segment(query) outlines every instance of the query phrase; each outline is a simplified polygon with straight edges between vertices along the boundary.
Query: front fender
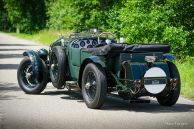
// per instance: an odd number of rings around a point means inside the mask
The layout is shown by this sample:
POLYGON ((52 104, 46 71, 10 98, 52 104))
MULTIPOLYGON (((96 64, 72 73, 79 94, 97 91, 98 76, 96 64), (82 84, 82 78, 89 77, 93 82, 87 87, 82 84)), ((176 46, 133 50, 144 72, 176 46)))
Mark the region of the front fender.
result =
POLYGON ((30 58, 32 66, 33 74, 36 78, 39 78, 39 74, 41 70, 41 66, 42 64, 41 59, 37 53, 35 51, 31 50, 28 50, 24 52, 23 55, 24 56, 28 56, 30 58))

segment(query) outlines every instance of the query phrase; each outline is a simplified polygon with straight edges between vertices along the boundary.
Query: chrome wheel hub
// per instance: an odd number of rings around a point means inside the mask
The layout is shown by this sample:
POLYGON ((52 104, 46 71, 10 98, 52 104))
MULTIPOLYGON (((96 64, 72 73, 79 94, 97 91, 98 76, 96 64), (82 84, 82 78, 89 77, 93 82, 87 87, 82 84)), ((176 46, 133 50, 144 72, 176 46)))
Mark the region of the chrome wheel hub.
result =
POLYGON ((88 81, 85 86, 85 87, 87 90, 90 89, 91 85, 88 81))
POLYGON ((57 66, 57 64, 52 64, 51 67, 52 71, 53 69, 54 71, 57 66))
POLYGON ((26 73, 26 78, 28 79, 33 75, 31 73, 26 73))

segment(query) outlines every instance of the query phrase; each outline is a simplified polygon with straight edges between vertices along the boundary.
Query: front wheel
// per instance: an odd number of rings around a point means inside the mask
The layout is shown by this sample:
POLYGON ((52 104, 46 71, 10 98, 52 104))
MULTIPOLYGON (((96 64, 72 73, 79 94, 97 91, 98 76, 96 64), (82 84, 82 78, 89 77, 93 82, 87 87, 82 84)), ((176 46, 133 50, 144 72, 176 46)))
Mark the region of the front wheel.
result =
POLYGON ((51 53, 50 60, 50 76, 53 86, 59 89, 63 88, 64 85, 66 80, 67 68, 67 61, 65 52, 62 47, 58 46, 57 46, 53 48, 51 53))
POLYGON ((82 81, 82 92, 84 100, 88 108, 96 109, 101 107, 103 104, 105 100, 107 91, 107 83, 105 73, 102 67, 96 65, 92 63, 88 63, 90 64, 87 64, 83 72, 82 81))
POLYGON ((174 105, 177 101, 179 97, 180 94, 181 84, 180 76, 177 68, 176 65, 171 62, 167 62, 168 64, 169 69, 171 77, 171 78, 175 78, 177 79, 177 83, 176 87, 172 90, 170 90, 168 94, 165 96, 158 96, 157 99, 160 105, 165 106, 170 106, 174 105))
POLYGON ((33 74, 32 67, 30 58, 29 57, 25 57, 21 62, 18 68, 17 75, 18 82, 20 87, 25 93, 30 94, 38 94, 42 92, 45 88, 47 84, 48 80, 48 72, 46 64, 41 60, 42 61, 41 64, 41 70, 39 74, 40 76, 40 77, 38 80, 33 74))

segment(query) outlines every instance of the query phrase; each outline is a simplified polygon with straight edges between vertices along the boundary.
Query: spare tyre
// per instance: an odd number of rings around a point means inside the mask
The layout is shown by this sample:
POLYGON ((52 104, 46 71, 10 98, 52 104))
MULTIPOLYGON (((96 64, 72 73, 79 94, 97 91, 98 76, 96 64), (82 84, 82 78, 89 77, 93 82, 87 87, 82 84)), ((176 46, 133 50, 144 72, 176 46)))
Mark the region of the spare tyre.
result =
POLYGON ((180 75, 178 70, 175 64, 171 62, 167 62, 169 67, 170 72, 170 76, 171 78, 175 78, 177 79, 177 83, 174 89, 169 91, 169 93, 165 96, 158 96, 157 99, 160 105, 165 106, 171 106, 175 104, 178 100, 180 93, 181 88, 181 84, 180 75))

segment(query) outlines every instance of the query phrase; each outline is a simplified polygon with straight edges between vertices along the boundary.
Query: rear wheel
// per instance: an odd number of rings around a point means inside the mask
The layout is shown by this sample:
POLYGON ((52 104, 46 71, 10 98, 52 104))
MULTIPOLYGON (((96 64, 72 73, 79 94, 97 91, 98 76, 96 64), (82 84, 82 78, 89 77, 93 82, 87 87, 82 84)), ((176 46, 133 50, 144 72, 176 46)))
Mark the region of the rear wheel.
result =
POLYGON ((18 68, 17 75, 18 82, 20 87, 25 93, 30 94, 38 94, 42 92, 45 88, 47 84, 48 80, 48 72, 46 64, 41 60, 42 61, 41 68, 41 73, 40 71, 39 76, 40 78, 38 79, 33 75, 31 61, 29 57, 25 57, 21 62, 18 68))
POLYGON ((105 100, 107 91, 107 85, 105 73, 103 69, 99 66, 96 65, 92 63, 89 63, 85 68, 83 72, 82 81, 82 92, 84 100, 88 108, 96 109, 101 107, 103 104, 105 100))
POLYGON ((67 68, 66 55, 62 47, 58 46, 57 46, 53 48, 50 56, 50 76, 53 86, 59 89, 62 88, 65 83, 66 79, 67 68))
POLYGON ((170 106, 174 105, 177 101, 179 97, 180 94, 181 84, 180 76, 177 68, 176 65, 171 62, 168 62, 168 64, 170 72, 171 78, 175 78, 177 79, 177 83, 176 87, 172 90, 168 91, 171 92, 165 96, 161 96, 157 97, 157 99, 160 105, 165 106, 170 106))

